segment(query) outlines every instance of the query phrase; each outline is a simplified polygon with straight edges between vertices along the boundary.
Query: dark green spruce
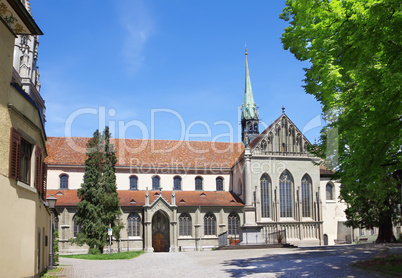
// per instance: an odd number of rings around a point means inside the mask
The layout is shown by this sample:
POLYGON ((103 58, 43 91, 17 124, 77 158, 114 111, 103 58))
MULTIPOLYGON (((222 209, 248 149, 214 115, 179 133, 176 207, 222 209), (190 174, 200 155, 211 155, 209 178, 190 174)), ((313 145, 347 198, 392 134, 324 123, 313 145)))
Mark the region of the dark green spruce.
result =
POLYGON ((115 237, 119 237, 120 231, 122 227, 119 220, 121 215, 119 198, 117 192, 115 169, 115 165, 117 161, 113 144, 110 143, 111 135, 107 126, 102 134, 96 129, 93 136, 87 143, 87 158, 85 162, 85 168, 84 181, 76 193, 80 199, 74 219, 80 228, 79 232, 76 237, 72 241, 78 245, 88 244, 90 253, 103 253, 104 246, 108 244, 108 239, 107 230, 111 225, 115 237))

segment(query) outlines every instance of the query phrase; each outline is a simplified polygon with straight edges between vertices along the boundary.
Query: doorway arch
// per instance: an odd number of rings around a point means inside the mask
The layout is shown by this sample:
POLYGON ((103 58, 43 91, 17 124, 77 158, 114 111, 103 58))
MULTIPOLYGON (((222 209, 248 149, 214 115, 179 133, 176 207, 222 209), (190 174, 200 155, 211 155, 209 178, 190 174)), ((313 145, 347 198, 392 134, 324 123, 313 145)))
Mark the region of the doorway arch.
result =
POLYGON ((168 217, 163 211, 159 210, 153 215, 152 220, 152 245, 154 252, 169 252, 170 244, 170 232, 169 230, 170 222, 168 217))

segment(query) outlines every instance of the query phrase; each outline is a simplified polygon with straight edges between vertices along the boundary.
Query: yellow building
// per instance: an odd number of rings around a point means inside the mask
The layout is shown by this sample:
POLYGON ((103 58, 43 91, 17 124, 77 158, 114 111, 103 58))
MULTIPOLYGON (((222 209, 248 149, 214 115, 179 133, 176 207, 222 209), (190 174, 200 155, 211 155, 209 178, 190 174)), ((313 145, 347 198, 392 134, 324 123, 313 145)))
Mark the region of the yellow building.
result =
POLYGON ((47 155, 46 150, 46 136, 44 128, 45 116, 45 109, 44 102, 40 95, 39 73, 36 66, 38 42, 38 36, 43 34, 32 18, 28 1, 14 0, 0 0, 0 150, 0 218, 2 223, 1 232, 0 277, 39 277, 49 264, 50 228, 50 213, 46 201, 46 167, 43 161, 47 155))

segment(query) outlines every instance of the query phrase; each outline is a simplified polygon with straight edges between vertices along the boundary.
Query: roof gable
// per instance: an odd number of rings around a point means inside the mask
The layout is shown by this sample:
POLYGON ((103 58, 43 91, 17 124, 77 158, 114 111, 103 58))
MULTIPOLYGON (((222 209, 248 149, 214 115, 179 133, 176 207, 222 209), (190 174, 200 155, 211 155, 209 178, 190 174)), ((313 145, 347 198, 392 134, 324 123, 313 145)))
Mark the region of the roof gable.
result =
POLYGON ((273 123, 251 142, 250 147, 255 154, 278 154, 297 155, 308 154, 307 149, 307 145, 311 145, 309 141, 289 118, 284 112, 281 116, 276 119, 273 123))

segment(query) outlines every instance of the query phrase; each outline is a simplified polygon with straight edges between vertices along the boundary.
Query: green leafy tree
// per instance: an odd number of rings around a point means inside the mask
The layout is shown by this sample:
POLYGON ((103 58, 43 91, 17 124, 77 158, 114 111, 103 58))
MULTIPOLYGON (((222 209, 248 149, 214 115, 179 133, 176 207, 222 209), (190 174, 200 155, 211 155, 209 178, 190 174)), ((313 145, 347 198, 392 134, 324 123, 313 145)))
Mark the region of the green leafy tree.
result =
POLYGON ((85 162, 85 167, 84 182, 78 190, 77 194, 80 199, 74 219, 81 228, 76 238, 71 241, 79 245, 87 244, 90 249, 90 253, 103 253, 103 249, 107 242, 107 231, 110 226, 113 228, 115 234, 119 233, 122 226, 118 223, 121 213, 116 183, 115 166, 117 160, 113 146, 110 142, 111 135, 107 126, 102 134, 97 130, 87 144, 87 158, 85 162))
POLYGON ((321 103, 326 124, 321 133, 320 148, 312 150, 333 164, 327 166, 336 170, 336 176, 342 183, 341 197, 349 204, 346 213, 348 226, 369 228, 380 227, 377 242, 391 242, 395 240, 392 231, 392 223, 400 220, 396 205, 401 202, 400 184, 401 176, 398 172, 402 167, 401 163, 402 127, 401 111, 402 49, 402 25, 401 2, 396 0, 287 0, 281 18, 289 23, 281 39, 285 49, 293 53, 298 60, 307 61, 309 67, 305 69, 304 87, 307 93, 313 95, 321 103))

